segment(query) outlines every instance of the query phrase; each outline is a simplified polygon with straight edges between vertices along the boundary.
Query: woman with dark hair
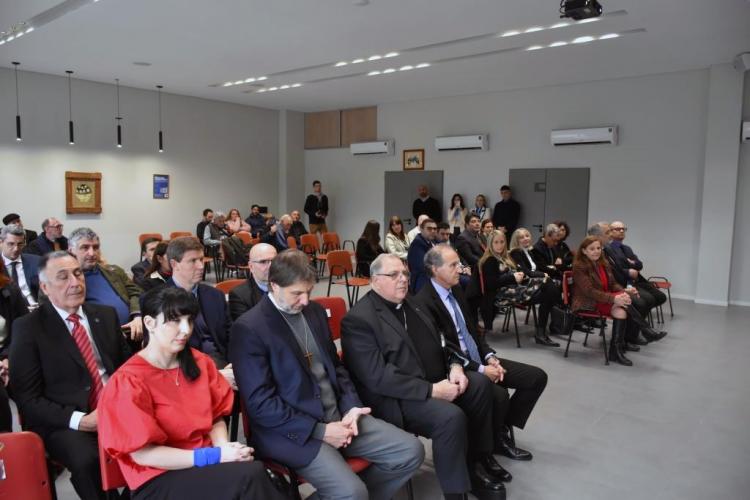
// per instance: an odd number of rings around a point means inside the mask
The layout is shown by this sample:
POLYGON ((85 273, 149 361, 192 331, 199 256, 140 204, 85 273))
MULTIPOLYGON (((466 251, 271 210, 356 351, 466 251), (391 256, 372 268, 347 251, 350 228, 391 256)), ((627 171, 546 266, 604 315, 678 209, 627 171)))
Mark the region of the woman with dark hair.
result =
POLYGON ((406 261, 408 255, 409 241, 403 228, 403 224, 399 216, 395 215, 390 218, 388 231, 385 237, 385 249, 387 253, 393 254, 406 261))
POLYGON ((166 253, 169 241, 163 241, 159 243, 154 251, 151 264, 145 274, 142 287, 145 292, 161 285, 171 278, 172 273, 166 253))
POLYGON ((380 225, 376 220, 371 220, 367 222, 362 235, 357 242, 356 251, 355 251, 357 263, 357 276, 370 277, 370 272, 369 267, 371 262, 379 255, 385 252, 380 245, 380 225))
POLYGON ((0 260, 0 432, 12 432, 12 417, 6 387, 8 383, 8 352, 12 335, 12 325, 15 319, 28 313, 27 303, 20 289, 8 276, 2 257, 0 260))
POLYGON ((480 244, 486 252, 489 237, 494 230, 495 230, 494 225, 491 219, 485 219, 480 221, 480 229, 479 238, 480 244))
POLYGON ((231 412, 234 392, 217 370, 211 358, 189 347, 188 343, 199 308, 197 299, 184 289, 163 287, 146 292, 142 299, 143 322, 149 332, 149 344, 117 370, 106 385, 98 405, 98 436, 101 447, 117 461, 134 499, 156 498, 213 499, 231 499, 284 498, 274 487, 261 462, 253 462, 252 449, 238 442, 229 442, 227 428, 223 418, 231 412))
POLYGON ((559 227, 558 242, 555 247, 557 255, 562 259, 563 270, 569 270, 572 268, 573 254, 571 250, 565 241, 570 234, 570 226, 566 221, 558 220, 552 223, 559 227))
POLYGON ((455 193, 451 200, 451 204, 447 211, 446 220, 450 227, 452 233, 455 237, 465 230, 465 220, 467 212, 462 195, 455 193))

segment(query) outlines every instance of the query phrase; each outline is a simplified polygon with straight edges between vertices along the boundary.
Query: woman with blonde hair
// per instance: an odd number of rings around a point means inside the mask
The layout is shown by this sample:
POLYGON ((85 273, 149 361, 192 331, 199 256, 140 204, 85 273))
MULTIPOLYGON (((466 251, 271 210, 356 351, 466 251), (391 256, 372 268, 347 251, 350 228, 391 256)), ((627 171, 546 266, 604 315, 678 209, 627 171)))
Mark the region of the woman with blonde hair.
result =
POLYGON ((472 207, 472 212, 476 214, 479 218, 481 222, 482 221, 492 218, 492 213, 491 208, 487 206, 486 197, 482 194, 478 194, 475 198, 475 205, 473 209, 472 207))

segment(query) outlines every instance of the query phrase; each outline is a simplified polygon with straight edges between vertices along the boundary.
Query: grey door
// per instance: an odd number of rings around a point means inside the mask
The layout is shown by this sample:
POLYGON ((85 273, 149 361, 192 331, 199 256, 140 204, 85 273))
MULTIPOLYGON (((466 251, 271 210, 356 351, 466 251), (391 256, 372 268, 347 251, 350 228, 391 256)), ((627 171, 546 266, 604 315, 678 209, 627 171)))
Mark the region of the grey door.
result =
POLYGON ((433 170, 426 171, 385 171, 385 188, 383 233, 387 233, 390 216, 398 215, 403 222, 405 233, 416 225, 412 212, 412 205, 417 196, 417 187, 423 184, 427 185, 431 196, 439 201, 443 207, 443 171, 433 170))
POLYGON ((534 238, 540 236, 545 225, 555 220, 564 220, 570 225, 571 233, 568 238, 568 245, 572 248, 585 237, 588 220, 588 209, 590 168, 555 168, 553 169, 510 169, 509 180, 515 198, 521 205, 521 213, 519 227, 526 227, 531 231, 534 238))

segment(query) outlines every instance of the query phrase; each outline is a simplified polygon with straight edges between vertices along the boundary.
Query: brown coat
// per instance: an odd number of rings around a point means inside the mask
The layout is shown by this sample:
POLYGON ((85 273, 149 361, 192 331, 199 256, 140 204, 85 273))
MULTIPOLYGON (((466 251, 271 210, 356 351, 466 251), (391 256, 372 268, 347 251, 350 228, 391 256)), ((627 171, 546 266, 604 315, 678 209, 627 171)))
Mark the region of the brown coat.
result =
MULTIPOLYGON (((603 285, 598 274, 593 267, 587 263, 583 264, 574 264, 572 269, 573 275, 572 304, 573 311, 582 310, 589 310, 594 309, 597 303, 607 303, 612 304, 614 301, 614 295, 604 290, 603 285)), ((606 266, 607 277, 609 284, 610 292, 615 292, 624 290, 615 280, 610 269, 606 266)))

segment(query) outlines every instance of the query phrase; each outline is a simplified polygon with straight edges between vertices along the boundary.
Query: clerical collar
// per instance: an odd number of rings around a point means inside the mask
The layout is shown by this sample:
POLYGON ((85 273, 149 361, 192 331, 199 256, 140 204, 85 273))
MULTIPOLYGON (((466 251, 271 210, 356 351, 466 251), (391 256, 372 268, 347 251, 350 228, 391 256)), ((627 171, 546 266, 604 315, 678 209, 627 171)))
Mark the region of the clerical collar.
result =
POLYGON ((379 298, 390 310, 394 311, 394 312, 399 310, 403 307, 404 303, 405 302, 397 303, 393 302, 386 299, 380 295, 376 294, 379 298))
POLYGON ((420 195, 419 199, 424 202, 425 201, 429 198, 429 194, 428 196, 422 197, 420 195))

